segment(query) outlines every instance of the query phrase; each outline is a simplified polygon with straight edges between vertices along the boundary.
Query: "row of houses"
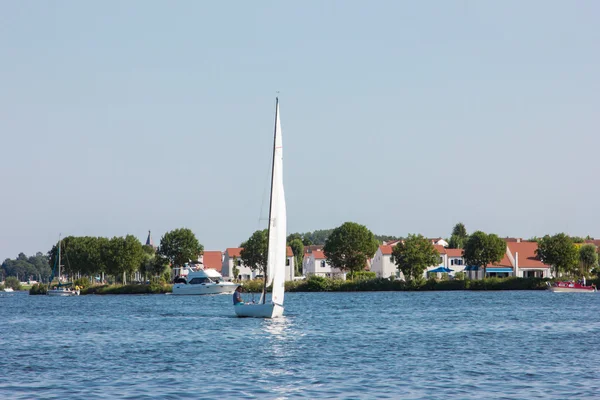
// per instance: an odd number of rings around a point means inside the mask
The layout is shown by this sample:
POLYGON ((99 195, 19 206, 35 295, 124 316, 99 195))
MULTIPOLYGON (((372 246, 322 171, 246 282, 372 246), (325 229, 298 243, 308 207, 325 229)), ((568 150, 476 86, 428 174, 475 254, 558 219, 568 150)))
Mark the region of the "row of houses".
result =
MULTIPOLYGON (((537 242, 524 241, 519 238, 506 238, 506 249, 503 259, 496 265, 490 264, 486 266, 485 273, 490 277, 533 277, 546 278, 550 277, 550 265, 545 264, 537 258, 536 253, 538 247, 537 242)), ((483 279, 484 269, 466 265, 462 249, 450 249, 441 244, 433 244, 440 255, 439 264, 428 267, 424 274, 426 278, 433 270, 447 269, 450 275, 454 275, 458 272, 463 272, 471 279, 483 279)), ((393 246, 397 243, 388 243, 379 247, 371 263, 371 271, 375 272, 378 277, 394 277, 404 279, 402 273, 398 271, 397 267, 391 260, 393 246)))
MULTIPOLYGON (((519 238, 505 238, 506 249, 503 259, 496 265, 487 265, 485 271, 487 277, 530 277, 547 278, 551 277, 551 270, 550 265, 545 264, 536 257, 537 242, 526 241, 519 238)), ((225 279, 237 279, 244 280, 255 279, 260 274, 242 263, 241 256, 241 248, 227 248, 224 252, 218 251, 205 251, 198 261, 206 268, 213 268, 221 273, 225 279), (233 272, 237 266, 237 277, 233 272)), ((463 271, 469 279, 483 279, 484 269, 466 265, 462 249, 449 249, 446 241, 440 238, 430 240, 440 255, 438 264, 428 267, 424 273, 425 277, 445 271, 451 276, 463 271)), ((333 278, 347 279, 345 272, 330 265, 323 251, 323 246, 306 246, 302 264, 302 275, 307 277, 312 275, 333 278)), ((392 249, 399 241, 391 241, 379 246, 373 258, 367 262, 365 269, 376 273, 377 277, 403 279, 405 278, 392 261, 392 249)), ((295 260, 291 247, 287 246, 286 280, 294 280, 295 260)), ((596 246, 600 251, 600 241, 588 241, 596 246)))

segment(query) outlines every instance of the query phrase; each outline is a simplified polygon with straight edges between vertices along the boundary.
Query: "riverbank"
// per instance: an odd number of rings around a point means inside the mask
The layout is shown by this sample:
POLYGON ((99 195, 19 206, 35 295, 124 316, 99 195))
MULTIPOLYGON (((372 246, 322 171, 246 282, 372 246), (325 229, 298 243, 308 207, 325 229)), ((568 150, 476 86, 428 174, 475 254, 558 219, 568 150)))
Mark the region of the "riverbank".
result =
MULTIPOLYGON (((379 291, 455 291, 459 290, 476 291, 535 290, 547 290, 547 282, 553 282, 547 279, 533 278, 488 278, 481 280, 421 280, 408 282, 378 278, 374 279, 350 280, 341 280, 315 276, 301 281, 290 281, 285 283, 285 292, 356 292, 379 291)), ((150 284, 112 285, 96 285, 87 287, 81 290, 81 295, 150 294, 164 294, 172 292, 172 284, 164 284, 152 283, 150 284)), ((241 283, 246 293, 262 293, 263 280, 252 280, 241 283)), ((30 291, 30 295, 41 294, 46 294, 45 285, 35 285, 30 291)), ((594 283, 599 287, 600 281, 591 279, 588 284, 594 283)))
MULTIPOLYGON (((285 283, 286 292, 336 292, 389 291, 439 291, 472 290, 476 291, 487 290, 546 290, 548 279, 532 278, 488 278, 481 280, 453 280, 437 281, 432 279, 428 280, 420 280, 409 282, 379 278, 364 280, 341 280, 315 276, 301 281, 290 281, 285 283)), ((244 291, 251 293, 260 293, 262 289, 262 281, 256 280, 243 282, 244 291)))

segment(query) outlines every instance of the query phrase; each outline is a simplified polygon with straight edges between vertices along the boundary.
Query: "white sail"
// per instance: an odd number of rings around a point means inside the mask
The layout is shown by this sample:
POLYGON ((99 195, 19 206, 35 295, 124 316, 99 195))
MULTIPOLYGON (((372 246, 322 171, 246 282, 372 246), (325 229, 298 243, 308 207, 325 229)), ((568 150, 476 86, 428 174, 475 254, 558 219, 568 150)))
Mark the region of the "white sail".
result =
POLYGON ((269 228, 267 269, 268 285, 273 284, 272 295, 272 301, 277 304, 283 304, 286 260, 287 256, 286 235, 287 228, 286 209, 283 181, 283 152, 279 108, 279 104, 277 99, 276 109, 274 147, 271 201, 270 224, 269 228))
MULTIPOLYGON (((278 98, 276 108, 272 172, 269 220, 269 229, 267 263, 266 271, 267 285, 273 285, 270 303, 234 305, 235 314, 242 317, 274 318, 282 316, 284 311, 283 304, 285 287, 284 287, 287 252, 286 239, 287 224, 285 198, 283 184, 283 159, 282 142, 278 98)), ((261 303, 263 299, 261 295, 261 303)))

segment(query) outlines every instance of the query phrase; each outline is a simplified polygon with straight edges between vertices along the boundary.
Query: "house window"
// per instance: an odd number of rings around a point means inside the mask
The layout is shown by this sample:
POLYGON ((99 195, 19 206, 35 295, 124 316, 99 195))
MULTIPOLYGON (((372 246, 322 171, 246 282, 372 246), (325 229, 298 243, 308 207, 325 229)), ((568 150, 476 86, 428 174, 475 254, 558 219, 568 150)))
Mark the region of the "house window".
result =
POLYGON ((288 257, 286 260, 286 266, 289 266, 290 264, 290 260, 288 257))
POLYGON ((241 260, 236 260, 236 262, 237 266, 241 266, 241 260))
POLYGON ((443 257, 440 257, 439 259, 439 263, 442 264, 443 262, 443 257))
POLYGON ((321 267, 324 268, 326 267, 326 263, 323 259, 321 262, 321 267))

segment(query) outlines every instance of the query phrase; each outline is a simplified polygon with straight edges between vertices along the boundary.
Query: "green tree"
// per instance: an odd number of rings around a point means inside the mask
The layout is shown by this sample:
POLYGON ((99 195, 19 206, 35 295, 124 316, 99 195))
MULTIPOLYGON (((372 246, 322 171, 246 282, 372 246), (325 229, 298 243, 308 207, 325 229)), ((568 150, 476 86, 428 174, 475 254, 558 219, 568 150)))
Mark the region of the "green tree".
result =
POLYGON ((454 227, 450 238, 448 242, 449 246, 448 247, 452 249, 463 249, 468 239, 468 235, 465 227, 463 223, 459 222, 454 227))
POLYGON ((495 265, 501 261, 506 252, 506 242, 494 234, 487 234, 481 231, 477 231, 470 235, 465 245, 464 250, 464 257, 467 265, 483 268, 485 278, 487 272, 487 265, 491 264, 495 265))
POLYGON ((185 228, 181 228, 165 233, 161 239, 158 254, 168 259, 172 265, 180 267, 191 260, 195 261, 203 252, 203 247, 198 241, 194 234, 190 229, 185 228))
POLYGON ((295 238, 288 242, 288 244, 292 249, 294 256, 295 271, 295 275, 300 275, 301 268, 304 254, 304 246, 300 238, 295 238))
POLYGON ((334 229, 328 237, 323 250, 331 266, 345 271, 354 272, 364 270, 368 259, 372 258, 379 245, 372 232, 363 225, 352 222, 346 222, 339 227, 334 229))
POLYGON ((16 277, 14 276, 10 276, 5 279, 4 286, 6 288, 11 288, 14 290, 20 290, 21 288, 20 280, 16 277))
POLYGON ((105 251, 105 256, 107 261, 108 273, 115 276, 122 275, 123 284, 127 284, 126 276, 137 270, 141 265, 144 258, 144 251, 141 242, 135 237, 131 235, 127 235, 126 237, 115 237, 110 240, 108 248, 105 251))
POLYGON ((152 263, 150 266, 149 273, 153 276, 156 281, 160 280, 164 276, 168 276, 170 273, 170 266, 169 268, 170 261, 165 257, 159 254, 156 254, 152 263))
POLYGON ((393 247, 392 252, 392 261, 396 264, 398 268, 404 275, 407 280, 411 280, 422 276, 427 267, 439 264, 440 260, 440 255, 431 242, 431 241, 421 235, 409 234, 407 238, 402 242, 400 242, 393 247))
POLYGON ((288 235, 286 239, 286 242, 289 244, 292 240, 296 239, 300 239, 302 242, 303 236, 303 235, 299 233, 293 233, 289 235, 288 235))
POLYGON ((468 236, 467 231, 464 224, 461 222, 460 222, 456 224, 453 229, 452 234, 453 235, 464 239, 465 238, 468 236))
MULTIPOLYGON (((268 256, 268 229, 255 231, 247 241, 241 244, 242 249, 240 253, 240 257, 245 265, 254 271, 256 270, 260 271, 263 276, 263 293, 266 293, 266 286, 268 279, 266 272, 266 268, 268 256)), ((263 295, 263 301, 265 299, 263 295)))
POLYGON ((315 245, 324 245, 330 235, 333 231, 331 228, 326 230, 316 230, 312 232, 308 232, 303 234, 303 239, 307 239, 307 243, 304 243, 305 246, 314 244, 315 245))
POLYGON ((581 243, 585 243, 585 239, 583 237, 573 236, 571 238, 572 242, 577 244, 581 243))
POLYGON ((578 251, 571 238, 562 232, 553 236, 546 235, 538 241, 537 256, 546 264, 551 265, 552 270, 555 277, 559 277, 562 273, 571 273, 576 269, 579 261, 579 257, 578 251))
POLYGON ((268 229, 255 231, 247 241, 244 242, 239 246, 243 248, 240 253, 240 257, 244 265, 248 266, 251 270, 255 271, 257 270, 266 277, 266 273, 265 269, 267 264, 268 236, 268 229))
POLYGON ((387 242, 395 240, 399 240, 402 238, 390 235, 374 235, 375 239, 380 243, 387 242))
POLYGON ((233 266, 232 271, 234 279, 233 277, 233 279, 236 280, 238 279, 240 271, 238 267, 238 261, 237 256, 234 256, 233 259, 233 266))
POLYGON ((590 271, 598 266, 598 255, 597 250, 595 245, 591 244, 585 244, 579 248, 579 258, 581 270, 581 274, 584 276, 589 277, 590 271))
POLYGON ((142 247, 143 251, 143 255, 139 270, 144 275, 144 281, 146 280, 148 275, 152 276, 154 275, 153 270, 154 264, 156 257, 156 251, 154 247, 150 245, 143 245, 142 247))

